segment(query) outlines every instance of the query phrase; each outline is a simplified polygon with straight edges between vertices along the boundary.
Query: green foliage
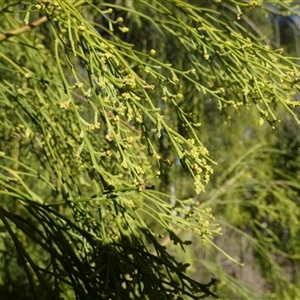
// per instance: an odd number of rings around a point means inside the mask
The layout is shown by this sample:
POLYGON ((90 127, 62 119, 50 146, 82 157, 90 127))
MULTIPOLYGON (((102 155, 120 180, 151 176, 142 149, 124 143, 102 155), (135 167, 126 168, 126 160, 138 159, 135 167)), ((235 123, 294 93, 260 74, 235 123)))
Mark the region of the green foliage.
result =
MULTIPOLYGON (((293 266, 293 276, 282 278, 283 267, 298 261, 299 211, 299 185, 297 181, 299 173, 297 130, 299 120, 297 116, 299 81, 300 74, 297 59, 283 55, 283 49, 273 49, 272 40, 264 41, 264 32, 257 28, 250 18, 265 22, 265 14, 273 7, 256 1, 236 1, 220 2, 168 0, 164 1, 44 1, 1 1, 0 6, 0 21, 2 25, 0 36, 0 138, 1 250, 2 262, 0 276, 4 295, 23 286, 31 287, 23 292, 28 299, 196 299, 214 297, 252 299, 256 293, 228 274, 219 259, 221 253, 228 261, 244 261, 219 243, 221 227, 229 241, 231 235, 248 243, 253 253, 253 259, 260 267, 261 280, 268 284, 267 291, 259 291, 259 297, 294 299, 299 293, 299 270, 293 266), (197 261, 195 251, 199 242, 203 259, 197 261), (188 273, 188 262, 192 263, 195 274, 188 273), (190 255, 177 259, 187 247, 190 255), (285 124, 286 132, 280 132, 281 122, 285 124), (213 273, 219 280, 209 279, 213 273)), ((273 1, 279 14, 294 10, 281 1, 273 1)))

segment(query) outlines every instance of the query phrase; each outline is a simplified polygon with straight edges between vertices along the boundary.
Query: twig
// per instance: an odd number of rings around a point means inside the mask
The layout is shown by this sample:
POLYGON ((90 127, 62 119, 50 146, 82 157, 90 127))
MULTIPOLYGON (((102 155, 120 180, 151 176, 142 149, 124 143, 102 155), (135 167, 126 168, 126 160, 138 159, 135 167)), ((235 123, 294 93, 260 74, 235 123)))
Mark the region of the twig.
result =
POLYGON ((44 23, 48 20, 47 16, 43 16, 43 17, 20 28, 10 31, 9 32, 0 34, 0 42, 9 38, 13 36, 15 36, 31 30, 32 29, 44 23))

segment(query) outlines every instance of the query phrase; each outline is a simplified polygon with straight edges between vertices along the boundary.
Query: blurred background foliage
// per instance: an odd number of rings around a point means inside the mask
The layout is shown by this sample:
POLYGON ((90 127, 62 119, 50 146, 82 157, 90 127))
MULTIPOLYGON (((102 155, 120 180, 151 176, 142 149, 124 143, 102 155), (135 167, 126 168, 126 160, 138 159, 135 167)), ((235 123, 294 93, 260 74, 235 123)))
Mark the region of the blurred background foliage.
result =
POLYGON ((0 252, 0 299, 198 299, 202 297, 226 299, 296 299, 300 296, 299 254, 299 118, 299 6, 291 1, 192 1, 172 0, 50 1, 0 1, 0 152, 1 235, 0 252))

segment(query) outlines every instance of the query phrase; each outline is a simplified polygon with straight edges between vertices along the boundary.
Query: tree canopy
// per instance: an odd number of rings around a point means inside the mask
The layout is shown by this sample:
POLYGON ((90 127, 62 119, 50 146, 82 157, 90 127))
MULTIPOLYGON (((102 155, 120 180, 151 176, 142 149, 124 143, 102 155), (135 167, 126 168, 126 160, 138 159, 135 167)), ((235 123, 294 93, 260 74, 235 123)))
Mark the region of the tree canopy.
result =
POLYGON ((179 299, 221 298, 228 299, 294 299, 300 293, 299 274, 299 139, 298 135, 300 74, 297 43, 283 37, 300 35, 297 27, 298 7, 287 1, 247 1, 119 0, 103 1, 71 0, 15 1, 0 1, 0 171, 0 205, 1 233, 0 294, 19 299, 21 293, 28 299, 179 299), (246 269, 252 264, 256 280, 243 280, 239 274, 243 264, 246 269))

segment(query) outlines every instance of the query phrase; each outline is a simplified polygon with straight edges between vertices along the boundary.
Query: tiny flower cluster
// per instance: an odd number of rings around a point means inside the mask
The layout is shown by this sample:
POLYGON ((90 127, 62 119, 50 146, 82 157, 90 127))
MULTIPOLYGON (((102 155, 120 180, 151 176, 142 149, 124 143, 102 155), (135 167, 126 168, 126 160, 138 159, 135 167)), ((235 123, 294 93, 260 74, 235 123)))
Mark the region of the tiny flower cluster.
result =
MULTIPOLYGON (((206 184, 209 182, 210 176, 213 172, 213 170, 211 166, 207 164, 207 163, 206 159, 202 156, 206 156, 209 154, 207 149, 205 147, 201 146, 195 147, 197 146, 193 146, 188 154, 188 156, 194 161, 189 163, 189 167, 192 173, 194 180, 194 187, 196 194, 198 194, 204 191, 204 184, 206 184)), ((193 140, 189 140, 192 145, 193 140)))

